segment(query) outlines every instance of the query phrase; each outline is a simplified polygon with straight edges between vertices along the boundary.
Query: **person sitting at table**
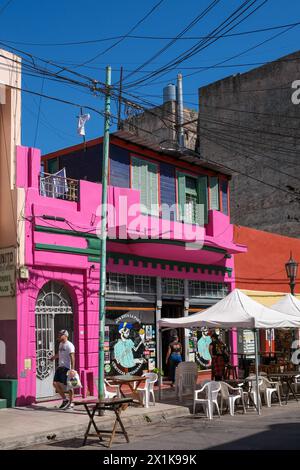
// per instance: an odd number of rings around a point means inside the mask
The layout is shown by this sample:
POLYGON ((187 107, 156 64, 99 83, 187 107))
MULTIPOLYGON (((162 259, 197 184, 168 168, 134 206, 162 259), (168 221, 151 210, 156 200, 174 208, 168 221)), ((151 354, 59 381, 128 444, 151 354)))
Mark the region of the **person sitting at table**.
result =
POLYGON ((212 341, 209 347, 209 349, 212 359, 211 367, 212 373, 212 380, 221 381, 223 380, 225 371, 225 367, 228 362, 229 358, 226 348, 225 344, 221 341, 216 333, 213 333, 211 336, 212 341))

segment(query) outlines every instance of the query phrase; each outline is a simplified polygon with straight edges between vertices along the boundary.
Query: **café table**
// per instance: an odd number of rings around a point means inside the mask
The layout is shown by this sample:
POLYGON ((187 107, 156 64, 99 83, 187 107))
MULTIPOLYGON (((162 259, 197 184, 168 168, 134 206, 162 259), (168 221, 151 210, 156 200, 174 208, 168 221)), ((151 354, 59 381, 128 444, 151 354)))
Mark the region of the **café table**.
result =
POLYGON ((124 426, 121 420, 120 416, 122 411, 124 411, 133 400, 130 398, 112 398, 110 399, 104 399, 100 400, 94 399, 85 399, 78 401, 74 401, 74 406, 84 406, 85 410, 89 417, 89 423, 84 436, 83 446, 85 445, 88 437, 93 436, 97 436, 102 444, 103 442, 102 434, 111 434, 110 439, 108 445, 109 449, 111 446, 114 438, 116 434, 123 434, 127 442, 130 443, 129 438, 124 426), (112 430, 107 430, 99 429, 96 424, 94 419, 96 412, 104 411, 109 409, 115 413, 115 419, 112 430), (91 426, 93 426, 95 430, 95 433, 90 433, 91 426), (118 424, 120 425, 121 431, 116 430, 118 424))
POLYGON ((123 375, 111 376, 110 375, 109 380, 112 385, 118 385, 122 397, 126 397, 124 390, 127 385, 130 389, 131 395, 132 400, 133 398, 133 403, 140 406, 144 406, 143 403, 143 399, 138 390, 139 385, 146 382, 146 377, 141 376, 137 376, 126 374, 123 375))
POLYGON ((285 372, 271 373, 267 376, 270 380, 274 379, 278 379, 282 384, 286 382, 287 388, 287 392, 285 397, 286 403, 286 405, 289 399, 290 393, 291 392, 297 402, 298 402, 298 400, 294 390, 292 386, 293 380, 295 376, 299 375, 299 371, 287 371, 285 372))

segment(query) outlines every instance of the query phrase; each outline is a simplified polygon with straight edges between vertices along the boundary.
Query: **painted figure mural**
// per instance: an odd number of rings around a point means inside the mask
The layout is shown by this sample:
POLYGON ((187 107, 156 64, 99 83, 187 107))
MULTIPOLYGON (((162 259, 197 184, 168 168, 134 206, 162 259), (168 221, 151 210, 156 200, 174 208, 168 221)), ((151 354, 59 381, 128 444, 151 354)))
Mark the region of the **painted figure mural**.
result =
POLYGON ((134 352, 137 352, 140 347, 144 344, 144 337, 145 335, 143 330, 139 332, 140 341, 136 346, 134 342, 130 337, 130 330, 132 329, 133 325, 129 323, 125 322, 119 325, 119 333, 120 337, 114 347, 114 358, 117 363, 121 366, 126 369, 130 369, 134 367, 138 364, 143 364, 143 357, 137 358, 134 357, 134 352))
POLYGON ((200 364, 204 367, 209 367, 211 363, 211 356, 209 350, 209 346, 211 342, 211 338, 208 333, 208 329, 206 328, 202 328, 201 331, 202 334, 200 338, 197 343, 198 357, 200 364))

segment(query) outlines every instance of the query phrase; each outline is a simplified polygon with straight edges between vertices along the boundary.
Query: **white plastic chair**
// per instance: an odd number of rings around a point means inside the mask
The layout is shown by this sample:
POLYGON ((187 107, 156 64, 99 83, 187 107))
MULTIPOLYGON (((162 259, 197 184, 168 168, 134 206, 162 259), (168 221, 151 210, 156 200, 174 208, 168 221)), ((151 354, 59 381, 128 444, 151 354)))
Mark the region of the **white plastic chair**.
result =
POLYGON ((121 396, 120 391, 120 387, 117 385, 111 385, 107 379, 104 379, 104 390, 105 398, 112 398, 116 397, 120 398, 121 396), (115 391, 111 391, 107 390, 107 386, 111 388, 115 388, 115 391))
POLYGON ((262 380, 262 383, 260 389, 264 396, 265 402, 269 408, 270 407, 271 407, 272 398, 272 394, 275 393, 277 394, 280 406, 282 406, 280 395, 280 384, 279 382, 271 381, 265 377, 260 377, 258 378, 262 380))
POLYGON ((229 406, 229 411, 231 416, 234 416, 234 412, 235 406, 236 401, 241 401, 243 408, 245 414, 246 412, 244 397, 244 393, 245 393, 241 387, 239 387, 235 388, 228 384, 224 382, 220 382, 221 388, 221 415, 222 413, 224 400, 229 406))
POLYGON ((300 385, 300 374, 299 374, 295 376, 293 380, 294 380, 292 384, 291 385, 294 389, 295 394, 299 393, 298 392, 298 388, 300 385))
POLYGON ((175 376, 175 388, 176 396, 179 396, 179 400, 182 401, 182 397, 184 389, 190 389, 194 395, 196 387, 197 380, 198 374, 198 368, 196 362, 180 362, 176 369, 175 376))
POLYGON ((158 375, 155 373, 150 373, 152 372, 143 374, 143 377, 146 377, 145 385, 144 389, 143 387, 138 387, 137 389, 143 396, 143 402, 145 407, 148 408, 149 406, 151 396, 152 398, 153 406, 155 406, 154 383, 155 384, 156 383, 158 379, 158 375))
POLYGON ((200 390, 195 390, 194 395, 193 414, 195 414, 197 404, 201 404, 205 408, 206 412, 206 416, 211 420, 213 419, 213 414, 214 406, 216 407, 219 417, 221 417, 217 398, 219 393, 221 389, 221 385, 220 382, 210 381, 203 386, 200 390), (198 396, 201 394, 206 396, 203 398, 198 396))
MULTIPOLYGON (((259 376, 258 379, 258 392, 259 392, 258 396, 259 400, 259 404, 257 404, 257 384, 256 377, 255 375, 251 375, 245 379, 245 382, 247 382, 249 386, 248 397, 250 396, 255 406, 261 406, 261 399, 260 395, 261 391, 261 387, 263 383, 263 377, 259 376)), ((249 406, 249 399, 248 401, 248 408, 249 406)))

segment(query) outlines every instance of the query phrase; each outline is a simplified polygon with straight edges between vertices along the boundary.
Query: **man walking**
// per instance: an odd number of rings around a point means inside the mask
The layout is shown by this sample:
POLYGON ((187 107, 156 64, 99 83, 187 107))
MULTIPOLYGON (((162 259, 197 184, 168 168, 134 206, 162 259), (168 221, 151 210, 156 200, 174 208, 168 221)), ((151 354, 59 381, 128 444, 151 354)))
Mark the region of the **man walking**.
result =
POLYGON ((64 410, 70 408, 73 398, 74 393, 73 389, 68 391, 69 397, 69 401, 66 397, 65 393, 67 382, 67 373, 69 370, 73 372, 75 368, 75 348, 73 344, 68 340, 69 334, 67 330, 62 330, 58 333, 59 349, 58 354, 54 355, 51 360, 59 359, 59 363, 58 367, 55 373, 53 385, 57 393, 61 396, 63 400, 59 408, 64 410))

